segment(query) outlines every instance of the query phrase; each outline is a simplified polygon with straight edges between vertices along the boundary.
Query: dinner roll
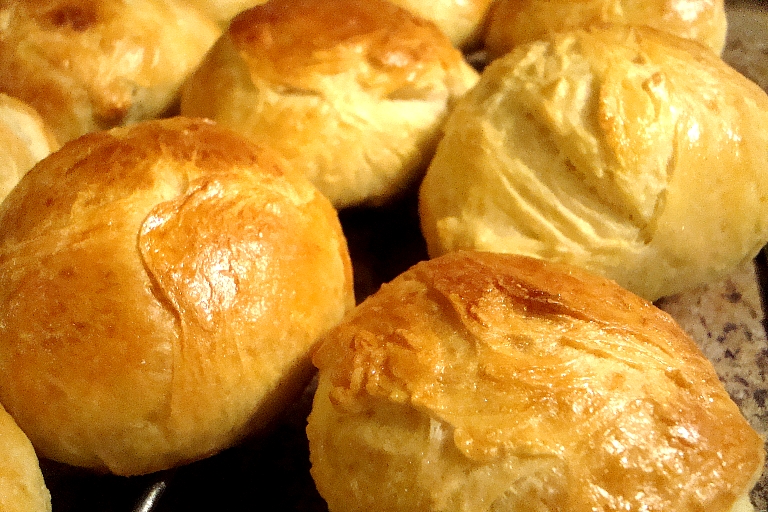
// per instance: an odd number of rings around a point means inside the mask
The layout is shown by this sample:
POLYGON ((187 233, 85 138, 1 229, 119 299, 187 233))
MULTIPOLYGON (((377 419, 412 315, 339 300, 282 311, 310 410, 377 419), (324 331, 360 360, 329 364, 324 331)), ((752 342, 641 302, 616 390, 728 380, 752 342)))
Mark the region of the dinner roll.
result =
POLYGON ((447 35, 455 46, 461 48, 470 48, 480 41, 485 25, 486 16, 495 0, 439 0, 435 1, 421 0, 390 0, 394 3, 410 11, 419 16, 432 21, 447 35))
POLYGON ((42 119, 37 111, 26 103, 16 98, 0 93, 0 203, 27 171, 35 164, 60 146, 51 130, 42 119))
POLYGON ((272 0, 238 15, 185 86, 181 106, 181 114, 211 118, 248 136, 252 140, 274 147, 320 189, 337 208, 363 204, 380 204, 386 202, 419 179, 431 157, 445 117, 454 100, 476 82, 478 76, 437 27, 384 0, 272 0))
POLYGON ((302 175, 292 172, 275 154, 207 121, 170 118, 86 135, 65 145, 29 171, 0 207, 0 399, 42 456, 68 464, 126 475, 157 471, 210 455, 269 424, 304 388, 314 372, 309 353, 318 338, 354 304, 350 259, 335 209, 302 175))
POLYGON ((596 23, 611 23, 650 26, 677 36, 698 41, 719 54, 724 48, 727 29, 726 13, 723 0, 584 0, 496 0, 489 14, 484 39, 485 46, 491 58, 499 57, 518 45, 542 38, 545 34, 583 27, 596 23))
POLYGON ((37 456, 29 440, 16 424, 11 416, 0 405, 0 471, 0 509, 4 512, 51 512, 51 497, 45 483, 39 464, 37 456))
POLYGON ((718 278, 754 256, 768 240, 768 95, 701 45, 647 28, 616 26, 605 26, 559 34, 519 47, 486 68, 478 86, 463 98, 446 125, 446 132, 420 188, 421 226, 432 257, 459 248, 518 253, 573 263, 610 278, 646 299, 654 300, 718 278))
POLYGON ((179 87, 221 32, 219 26, 182 0, 53 0, 42 2, 38 0, 9 0, 0 5, 0 91, 24 100, 37 110, 62 143, 85 133, 164 115, 169 109, 178 108, 179 87))
POLYGON ((313 359, 319 370, 319 382, 307 428, 313 477, 330 510, 506 512, 636 511, 715 512, 750 510, 747 494, 762 470, 764 458, 763 440, 749 425, 722 386, 711 364, 670 316, 615 284, 573 266, 513 255, 457 251, 416 265, 373 294, 324 339, 313 359))

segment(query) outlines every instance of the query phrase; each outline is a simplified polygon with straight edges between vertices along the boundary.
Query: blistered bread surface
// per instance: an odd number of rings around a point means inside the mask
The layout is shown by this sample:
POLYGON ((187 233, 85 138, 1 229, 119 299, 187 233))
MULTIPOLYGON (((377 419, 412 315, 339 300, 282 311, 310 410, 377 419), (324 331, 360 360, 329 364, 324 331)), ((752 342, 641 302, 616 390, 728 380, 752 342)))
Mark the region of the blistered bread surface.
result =
POLYGON ((59 140, 65 142, 85 133, 157 117, 178 106, 179 87, 197 65, 218 36, 221 30, 216 23, 182 0, 57 0, 41 2, 37 0, 11 0, 0 5, 0 91, 18 97, 33 106, 51 127, 59 140))
POLYGON ((462 55, 433 24, 383 0, 345 0, 337 2, 318 0, 274 0, 239 14, 183 89, 181 108, 182 114, 208 117, 276 149, 311 180, 338 208, 362 204, 380 204, 401 193, 421 177, 434 150, 444 118, 455 100, 477 81, 477 72, 465 62, 462 55))
POLYGON ((722 52, 725 42, 727 30, 727 19, 723 0, 692 0, 688 1, 664 0, 499 0, 494 3, 489 15, 484 40, 485 47, 492 57, 499 57, 518 45, 536 40, 549 33, 585 27, 597 23, 611 23, 647 26, 681 37, 699 42, 718 54, 722 52))
POLYGON ((306 384, 312 369, 309 353, 318 336, 334 325, 354 302, 349 255, 334 208, 303 176, 288 171, 279 157, 208 121, 175 118, 87 135, 66 145, 30 171, 0 207, 0 399, 43 456, 66 463, 121 474, 147 473, 198 459, 216 452, 267 425, 306 384))
POLYGON ((13 419, 0 405, 0 474, 0 509, 4 512, 51 512, 51 497, 44 480, 34 448, 27 437, 16 424, 13 419))
POLYGON ((768 239, 768 100, 766 93, 700 45, 649 29, 603 26, 557 35, 520 47, 487 67, 479 83, 455 108, 420 190, 421 225, 431 255, 462 248, 518 253, 577 264, 613 279, 650 301, 719 277, 755 255, 768 239))
POLYGON ((710 363, 670 316, 611 282, 577 268, 521 256, 459 251, 416 265, 371 296, 326 337, 313 359, 319 370, 319 384, 308 425, 313 477, 330 510, 592 511, 596 510, 729 511, 735 503, 749 505, 746 495, 763 468, 763 439, 750 427, 724 389, 710 363))

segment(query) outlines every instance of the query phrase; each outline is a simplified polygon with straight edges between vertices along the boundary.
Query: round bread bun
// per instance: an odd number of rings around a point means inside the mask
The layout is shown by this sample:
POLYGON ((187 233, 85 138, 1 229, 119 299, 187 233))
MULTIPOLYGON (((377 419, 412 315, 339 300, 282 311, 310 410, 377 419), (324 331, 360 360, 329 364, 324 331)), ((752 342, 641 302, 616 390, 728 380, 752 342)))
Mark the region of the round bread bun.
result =
POLYGON ((46 486, 36 453, 28 438, 16 424, 11 416, 0 405, 0 473, 0 509, 4 512, 50 512, 52 507, 50 493, 46 486))
POLYGON ((359 510, 481 512, 631 510, 694 512, 750 510, 748 493, 764 466, 763 440, 749 425, 723 387, 711 364, 670 316, 616 284, 572 266, 514 255, 457 251, 416 265, 370 296, 324 338, 313 359, 319 370, 319 382, 307 428, 313 477, 331 512, 359 510))
POLYGON ((465 96, 447 121, 443 138, 419 190, 421 225, 431 256, 460 248, 517 253, 576 264, 609 278, 650 301, 722 277, 756 254, 768 239, 768 95, 701 45, 647 28, 619 26, 597 27, 554 35, 519 47, 486 68, 477 87, 465 96))
POLYGON ((0 4, 0 91, 24 100, 37 110, 62 143, 86 133, 161 116, 178 107, 179 88, 222 31, 216 23, 182 0, 48 0, 11 0, 0 4))
POLYGON ((446 34, 454 45, 459 48, 471 48, 480 42, 482 33, 485 27, 486 16, 495 0, 440 0, 436 1, 420 0, 390 0, 395 4, 400 6, 421 17, 432 21, 446 34))
POLYGON ((212 18, 224 28, 225 28, 232 19, 239 13, 257 5, 264 4, 267 0, 186 0, 191 4, 198 8, 202 12, 212 18))
POLYGON ((37 163, 52 152, 60 147, 54 134, 35 109, 26 103, 16 98, 0 93, 0 203, 25 173, 37 163))
POLYGON ((478 75, 437 27, 384 0, 274 0, 239 14, 186 84, 182 95, 181 114, 210 118, 234 129, 255 141, 275 148, 323 192, 337 208, 387 202, 421 178, 439 137, 440 129, 451 104, 477 81, 478 75))
POLYGON ((292 172, 272 153, 209 121, 171 118, 90 134, 72 141, 34 167, 0 206, 0 399, 42 456, 64 463, 122 475, 134 475, 165 469, 208 456, 269 425, 306 386, 314 371, 309 354, 319 336, 335 324, 354 303, 350 259, 335 209, 302 175, 292 172))
POLYGON ((484 38, 484 44, 490 59, 499 57, 518 45, 540 39, 547 33, 581 28, 597 23, 610 23, 649 26, 680 37, 697 41, 720 55, 724 47, 727 29, 726 13, 723 0, 687 0, 683 2, 676 0, 497 0, 489 13, 484 38))

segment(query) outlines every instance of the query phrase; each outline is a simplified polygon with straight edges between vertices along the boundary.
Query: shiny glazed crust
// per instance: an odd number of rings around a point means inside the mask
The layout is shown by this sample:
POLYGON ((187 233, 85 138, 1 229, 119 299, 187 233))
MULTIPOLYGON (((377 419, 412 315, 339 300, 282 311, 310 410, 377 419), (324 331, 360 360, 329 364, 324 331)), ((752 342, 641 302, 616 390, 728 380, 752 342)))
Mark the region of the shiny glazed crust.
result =
POLYGON ((313 478, 331 510, 589 511, 594 510, 727 511, 748 492, 763 467, 763 440, 748 424, 725 391, 710 363, 668 315, 613 283, 577 268, 521 256, 459 251, 415 265, 365 301, 324 339, 313 360, 319 369, 319 385, 308 426, 313 478))
POLYGON ((22 99, 34 107, 51 127, 60 141, 65 142, 85 133, 157 117, 178 106, 179 87, 200 61, 220 33, 219 27, 210 19, 181 0, 57 0, 10 0, 0 5, 0 91, 22 99))
POLYGON ((16 424, 11 416, 0 405, 0 473, 0 509, 4 512, 51 512, 51 496, 45 484, 36 454, 29 440, 16 424))
POLYGON ((36 163, 48 155, 59 147, 58 141, 51 130, 36 111, 26 103, 10 96, 0 93, 0 203, 27 171, 36 163))
POLYGON ((698 44, 647 28, 597 25, 591 29, 552 35, 545 40, 524 45, 487 67, 478 85, 460 100, 446 124, 444 135, 420 188, 421 225, 431 256, 460 248, 519 253, 577 264, 609 278, 651 301, 721 277, 756 254, 768 239, 768 94, 721 61, 715 54, 698 44))
POLYGON ((724 0, 695 0, 682 2, 673 0, 499 0, 494 3, 488 16, 487 27, 484 37, 484 44, 492 59, 499 57, 518 45, 536 40, 549 33, 584 27, 596 23, 611 23, 648 26, 684 38, 694 40, 708 47, 718 54, 724 49, 727 27, 724 0))
POLYGON ((271 153, 210 122, 174 118, 83 136, 50 156, 29 172, 0 208, 0 399, 43 456, 67 463, 125 475, 153 472, 213 454, 270 422, 306 383, 312 371, 309 353, 318 336, 335 324, 354 303, 349 255, 335 210, 303 176, 287 171, 281 161, 271 153))
POLYGON ((438 139, 440 127, 452 103, 477 81, 477 73, 464 60, 462 55, 433 24, 383 0, 274 0, 239 14, 183 89, 181 114, 211 118, 277 150, 308 177, 337 207, 386 202, 421 177, 438 139))

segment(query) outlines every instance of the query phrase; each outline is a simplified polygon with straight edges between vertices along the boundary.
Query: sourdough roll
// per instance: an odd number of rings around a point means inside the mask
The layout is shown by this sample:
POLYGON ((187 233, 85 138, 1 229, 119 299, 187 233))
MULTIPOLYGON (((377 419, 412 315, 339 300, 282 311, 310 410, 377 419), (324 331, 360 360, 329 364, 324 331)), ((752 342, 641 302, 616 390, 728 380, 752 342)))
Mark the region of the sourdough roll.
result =
POLYGON ((307 428, 313 477, 330 510, 508 512, 531 511, 573 512, 618 510, 735 512, 752 510, 747 494, 764 467, 763 440, 749 425, 696 345, 667 314, 615 284, 576 267, 515 255, 458 251, 419 263, 370 296, 325 337, 313 359, 319 370, 319 382, 307 428))
POLYGON ((394 3, 412 12, 416 15, 434 22, 449 38, 454 45, 459 48, 471 48, 481 41, 481 37, 485 27, 486 18, 495 0, 390 0, 394 3))
POLYGON ((211 455, 269 424, 306 385, 313 371, 309 353, 319 336, 336 323, 354 303, 349 255, 335 209, 302 175, 292 172, 276 155, 209 121, 171 118, 90 134, 70 142, 29 171, 0 207, 0 399, 42 456, 69 464, 127 476, 156 471, 211 455))
POLYGON ((0 462, 0 509, 4 512, 51 512, 51 497, 40 468, 38 459, 33 447, 29 440, 7 412, 0 405, 0 462))
POLYGON ((13 97, 0 93, 0 203, 25 173, 39 161, 60 147, 52 131, 40 116, 38 112, 25 102, 13 97))
POLYGON ((431 256, 459 248, 518 253, 573 263, 610 278, 650 301, 720 277, 755 255, 768 239, 768 95, 701 45, 647 28, 619 26, 596 26, 589 29, 551 35, 544 40, 521 46, 486 68, 478 86, 464 97, 446 124, 445 134, 420 188, 421 225, 431 256))
POLYGON ((518 45, 540 39, 547 33, 583 28, 593 24, 610 23, 649 26, 676 36, 697 41, 720 55, 724 47, 727 29, 727 19, 723 0, 688 0, 684 2, 673 0, 496 0, 488 15, 487 26, 484 35, 484 45, 491 58, 499 57, 518 45))
POLYGON ((24 100, 36 109, 53 130, 59 140, 65 142, 85 133, 161 116, 178 107, 179 88, 221 32, 217 24, 183 0, 53 0, 42 2, 38 0, 7 0, 0 5, 0 91, 24 100))
POLYGON ((382 204, 419 179, 433 153, 445 116, 455 100, 476 82, 478 76, 437 27, 384 0, 272 0, 238 15, 187 83, 182 94, 181 112, 185 115, 207 117, 236 130, 255 141, 274 147, 321 190, 337 208, 361 204, 382 204))

